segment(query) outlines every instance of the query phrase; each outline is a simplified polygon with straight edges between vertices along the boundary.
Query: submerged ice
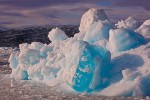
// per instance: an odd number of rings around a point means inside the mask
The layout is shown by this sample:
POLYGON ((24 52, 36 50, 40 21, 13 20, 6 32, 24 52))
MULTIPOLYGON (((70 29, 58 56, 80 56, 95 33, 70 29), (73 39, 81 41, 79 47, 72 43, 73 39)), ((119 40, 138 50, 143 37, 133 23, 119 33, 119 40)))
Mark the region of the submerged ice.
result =
POLYGON ((30 44, 25 43, 19 45, 20 50, 12 53, 9 59, 11 70, 12 68, 11 78, 19 79, 24 80, 32 80, 41 81, 51 86, 59 86, 65 83, 69 86, 76 91, 81 92, 86 92, 90 93, 96 91, 95 93, 100 95, 111 96, 144 96, 149 95, 150 88, 150 83, 149 79, 150 71, 149 69, 150 63, 149 64, 150 45, 149 41, 146 45, 149 35, 149 19, 140 26, 138 21, 131 17, 124 21, 122 21, 117 24, 117 28, 114 26, 105 13, 104 10, 92 8, 90 9, 82 16, 80 25, 79 30, 81 31, 73 36, 75 37, 70 38, 59 28, 52 29, 49 33, 48 37, 52 42, 49 44, 43 44, 39 42, 34 42, 30 44))

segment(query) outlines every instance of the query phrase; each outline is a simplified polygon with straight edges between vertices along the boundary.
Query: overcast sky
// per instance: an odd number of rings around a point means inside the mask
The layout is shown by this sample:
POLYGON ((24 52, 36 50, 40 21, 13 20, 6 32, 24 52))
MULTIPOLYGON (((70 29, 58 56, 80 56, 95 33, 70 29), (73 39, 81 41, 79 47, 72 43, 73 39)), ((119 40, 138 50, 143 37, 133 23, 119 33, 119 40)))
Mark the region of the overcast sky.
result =
POLYGON ((104 9, 106 13, 111 20, 115 22, 120 20, 123 19, 123 20, 127 18, 128 16, 132 16, 136 18, 140 21, 143 21, 147 19, 150 19, 150 0, 0 0, 0 26, 11 27, 29 26, 38 25, 36 26, 47 25, 67 25, 65 24, 75 25, 79 24, 82 14, 90 8, 100 8, 104 9))

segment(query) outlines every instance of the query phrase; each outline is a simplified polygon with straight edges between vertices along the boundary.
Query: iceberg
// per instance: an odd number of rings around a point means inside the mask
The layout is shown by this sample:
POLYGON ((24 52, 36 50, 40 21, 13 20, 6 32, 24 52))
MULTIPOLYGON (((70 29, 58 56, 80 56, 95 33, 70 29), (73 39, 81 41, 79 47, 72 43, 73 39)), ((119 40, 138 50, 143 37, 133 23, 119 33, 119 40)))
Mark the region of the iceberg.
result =
POLYGON ((42 82, 51 86, 58 86, 60 87, 65 84, 74 90, 80 93, 94 93, 99 95, 108 96, 150 96, 150 68, 149 70, 150 62, 150 56, 149 58, 150 50, 150 44, 149 42, 146 44, 145 38, 148 38, 150 22, 149 20, 146 21, 139 27, 138 21, 130 17, 126 20, 119 23, 118 24, 117 28, 113 26, 111 22, 108 18, 104 11, 105 10, 93 8, 89 10, 82 16, 79 30, 81 31, 73 37, 69 38, 61 29, 55 28, 50 31, 48 35, 49 38, 52 42, 49 44, 45 44, 38 42, 33 42, 30 44, 25 43, 19 45, 20 51, 14 51, 10 56, 9 60, 12 71, 10 77, 15 79, 24 80, 33 80, 42 82))

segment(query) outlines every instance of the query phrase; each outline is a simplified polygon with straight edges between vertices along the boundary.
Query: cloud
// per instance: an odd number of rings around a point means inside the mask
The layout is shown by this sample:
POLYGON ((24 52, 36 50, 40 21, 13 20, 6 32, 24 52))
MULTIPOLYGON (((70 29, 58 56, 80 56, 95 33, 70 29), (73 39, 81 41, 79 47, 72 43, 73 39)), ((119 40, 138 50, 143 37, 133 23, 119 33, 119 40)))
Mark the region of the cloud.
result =
POLYGON ((108 10, 109 15, 108 13, 109 18, 114 22, 116 22, 120 20, 124 20, 130 16, 131 16, 137 19, 141 22, 143 22, 148 19, 150 18, 150 14, 146 13, 143 13, 143 14, 136 12, 138 13, 134 12, 136 13, 132 13, 135 11, 125 12, 127 11, 119 11, 115 10, 110 12, 108 10), (113 19, 114 20, 112 20, 112 19, 113 19))
MULTIPOLYGON (((12 6, 15 10, 16 8, 19 9, 17 8, 24 9, 28 9, 39 8, 51 6, 60 5, 73 5, 78 3, 82 4, 87 3, 92 3, 97 2, 97 0, 0 0, 0 5, 5 6, 12 8, 12 6)), ((98 1, 105 2, 105 0, 98 0, 98 1)))
POLYGON ((14 24, 14 22, 8 21, 4 21, 0 22, 0 24, 14 24))
POLYGON ((109 16, 111 20, 116 22, 118 20, 127 18, 129 16, 134 16, 141 21, 143 21, 146 19, 150 18, 150 14, 149 7, 147 4, 149 4, 147 0, 143 0, 143 1, 147 1, 146 4, 142 2, 139 0, 93 0, 0 0, 0 23, 9 27, 15 27, 33 25, 43 25, 70 24, 79 24, 82 14, 90 8, 101 8, 105 10, 107 15, 109 16), (2 22, 14 22, 9 24, 2 22), (133 2, 137 1, 136 2, 136 3, 133 2))
POLYGON ((150 10, 150 0, 114 0, 114 2, 112 2, 112 5, 117 6, 123 7, 121 6, 127 7, 131 7, 135 6, 138 7, 142 7, 146 9, 146 10, 150 10))
POLYGON ((0 16, 11 16, 9 17, 16 16, 24 17, 26 16, 21 13, 17 12, 18 13, 14 12, 8 12, 0 11, 0 16))

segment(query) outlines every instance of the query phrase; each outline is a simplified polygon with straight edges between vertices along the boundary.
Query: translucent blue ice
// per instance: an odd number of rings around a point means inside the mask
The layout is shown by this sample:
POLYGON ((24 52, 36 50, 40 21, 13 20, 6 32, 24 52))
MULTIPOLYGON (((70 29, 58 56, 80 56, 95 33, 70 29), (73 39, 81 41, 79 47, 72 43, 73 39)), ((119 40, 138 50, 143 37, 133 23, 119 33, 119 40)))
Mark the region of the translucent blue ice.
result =
MULTIPOLYGON (((79 51, 81 55, 79 55, 79 58, 78 63, 76 67, 74 75, 71 80, 72 80, 71 84, 70 84, 72 88, 76 90, 76 91, 83 92, 91 92, 95 90, 104 88, 107 85, 105 84, 107 83, 103 82, 103 78, 104 78, 108 75, 105 73, 109 65, 110 59, 110 52, 105 49, 105 48, 98 46, 90 45, 86 42, 82 41, 79 42, 75 44, 78 45, 80 45, 82 44, 83 49, 79 51)), ((75 46, 77 47, 79 46, 75 46)), ((75 51, 76 53, 76 50, 75 51)))

